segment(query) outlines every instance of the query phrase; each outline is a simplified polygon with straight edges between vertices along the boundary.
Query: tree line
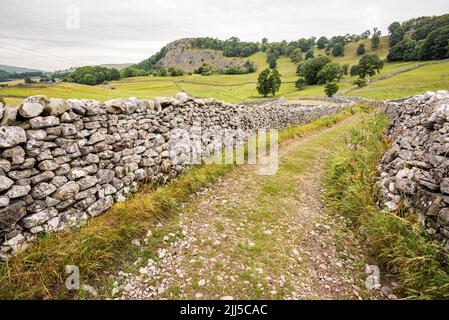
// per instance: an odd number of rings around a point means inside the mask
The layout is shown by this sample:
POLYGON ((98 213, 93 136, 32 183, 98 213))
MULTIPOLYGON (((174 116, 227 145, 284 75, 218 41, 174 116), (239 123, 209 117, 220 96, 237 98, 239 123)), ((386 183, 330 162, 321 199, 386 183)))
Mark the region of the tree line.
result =
POLYGON ((35 72, 27 72, 17 73, 15 72, 11 73, 4 70, 0 70, 0 82, 2 82, 19 79, 23 79, 37 77, 43 77, 44 73, 39 71, 35 72))
POLYGON ((438 60, 449 58, 449 14, 430 17, 422 17, 405 21, 406 22, 394 22, 389 26, 390 42, 390 50, 386 60, 391 62, 396 61, 438 60))
POLYGON ((64 78, 63 81, 68 82, 90 85, 95 85, 100 84, 106 81, 117 80, 121 78, 120 72, 114 68, 108 68, 97 66, 86 66, 84 67, 80 67, 76 69, 71 73, 64 78))

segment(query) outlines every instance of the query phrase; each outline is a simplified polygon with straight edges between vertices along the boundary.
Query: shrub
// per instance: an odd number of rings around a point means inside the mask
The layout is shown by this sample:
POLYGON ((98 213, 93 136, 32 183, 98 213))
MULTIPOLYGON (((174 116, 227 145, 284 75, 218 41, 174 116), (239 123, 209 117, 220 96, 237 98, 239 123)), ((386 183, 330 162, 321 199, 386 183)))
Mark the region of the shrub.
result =
POLYGON ((340 43, 339 43, 337 44, 336 44, 332 50, 332 55, 335 57, 343 56, 344 52, 344 45, 340 43))
POLYGON ((195 74, 200 74, 204 76, 207 76, 212 75, 213 71, 212 67, 207 64, 203 64, 202 66, 195 70, 194 71, 195 74))
POLYGON ((175 77, 179 76, 183 76, 184 73, 183 70, 179 69, 180 68, 170 67, 167 71, 170 76, 175 77))
POLYGON ((312 59, 314 58, 314 54, 313 50, 309 50, 305 55, 305 59, 308 60, 312 59))
POLYGON ((359 45, 356 52, 358 54, 356 55, 361 55, 365 54, 366 50, 365 48, 365 44, 362 43, 360 44, 359 45))
POLYGON ((325 93, 328 97, 332 97, 333 96, 338 92, 339 88, 339 87, 336 82, 331 82, 326 84, 324 89, 325 93))
POLYGON ((359 78, 357 79, 352 83, 355 85, 357 85, 358 88, 366 87, 367 85, 367 81, 365 79, 359 78))
POLYGON ((295 86, 298 90, 302 90, 305 89, 306 85, 307 85, 306 80, 302 77, 301 77, 295 82, 295 86))

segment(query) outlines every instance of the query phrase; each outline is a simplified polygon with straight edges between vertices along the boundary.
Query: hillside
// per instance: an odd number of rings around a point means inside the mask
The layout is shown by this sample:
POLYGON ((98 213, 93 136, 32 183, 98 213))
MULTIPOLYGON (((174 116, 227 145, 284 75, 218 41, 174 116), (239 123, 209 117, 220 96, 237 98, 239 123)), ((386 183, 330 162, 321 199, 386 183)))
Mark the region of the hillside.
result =
MULTIPOLYGON (((212 97, 230 102, 239 102, 259 100, 263 98, 257 93, 256 87, 258 72, 254 73, 237 75, 223 75, 215 74, 210 76, 194 75, 186 75, 179 77, 160 77, 152 76, 127 78, 110 82, 109 87, 101 86, 92 86, 69 83, 41 84, 30 87, 18 87, 0 88, 0 96, 4 98, 8 104, 18 105, 28 96, 41 94, 57 98, 70 98, 106 100, 126 97, 149 98, 160 96, 172 96, 178 92, 184 91, 195 97, 212 97)), ((351 92, 350 95, 368 97, 379 100, 390 98, 402 98, 429 90, 440 90, 449 86, 446 68, 449 62, 434 66, 430 65, 375 83, 364 89, 351 92), (410 80, 414 81, 412 87, 406 83, 410 80)), ((282 76, 282 85, 277 97, 285 97, 289 99, 317 97, 324 96, 323 85, 308 86, 305 90, 298 91, 293 83, 297 80, 296 67, 290 59, 283 56, 278 59, 278 68, 282 76)), ((375 79, 402 70, 419 65, 417 61, 386 63, 380 74, 373 77, 375 79)), ((258 70, 262 70, 267 67, 265 53, 259 52, 247 58, 255 63, 258 70)), ((339 84, 341 91, 352 88, 351 77, 344 77, 339 84)), ((341 58, 330 57, 334 61, 346 59, 345 63, 354 64, 359 60, 356 56, 352 57, 348 54, 341 58)))
MULTIPOLYGON (((389 41, 389 36, 382 36, 380 43, 380 49, 372 49, 370 39, 363 39, 359 41, 350 43, 344 47, 344 52, 343 56, 339 57, 333 57, 331 54, 329 57, 336 62, 341 63, 347 63, 352 65, 357 63, 362 56, 357 55, 356 51, 359 44, 365 44, 365 48, 366 50, 365 55, 374 53, 380 56, 380 58, 384 59, 386 58, 390 48, 389 41)), ((315 47, 314 50, 315 55, 320 54, 326 56, 325 49, 321 50, 315 47)))
POLYGON ((123 63, 121 64, 104 64, 98 65, 98 66, 106 68, 114 68, 118 70, 121 70, 126 68, 132 65, 132 63, 123 63))
POLYGON ((9 73, 16 73, 35 72, 45 72, 45 71, 34 69, 32 69, 21 67, 6 65, 4 65, 0 64, 0 70, 3 70, 9 73))

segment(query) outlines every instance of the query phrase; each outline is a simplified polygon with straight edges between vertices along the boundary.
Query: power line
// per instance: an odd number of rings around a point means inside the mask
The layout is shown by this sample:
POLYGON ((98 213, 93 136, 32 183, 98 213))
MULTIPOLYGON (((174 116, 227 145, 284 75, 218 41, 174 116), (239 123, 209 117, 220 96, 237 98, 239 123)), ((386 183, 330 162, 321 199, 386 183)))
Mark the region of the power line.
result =
MULTIPOLYGON (((78 64, 78 62, 74 60, 68 59, 64 57, 53 54, 40 51, 31 48, 23 47, 25 46, 14 45, 3 42, 0 41, 0 45, 1 44, 24 51, 28 54, 33 55, 39 55, 46 58, 51 57, 66 61, 71 63, 78 64)), ((13 50, 13 49, 3 47, 4 49, 8 49, 13 50)))

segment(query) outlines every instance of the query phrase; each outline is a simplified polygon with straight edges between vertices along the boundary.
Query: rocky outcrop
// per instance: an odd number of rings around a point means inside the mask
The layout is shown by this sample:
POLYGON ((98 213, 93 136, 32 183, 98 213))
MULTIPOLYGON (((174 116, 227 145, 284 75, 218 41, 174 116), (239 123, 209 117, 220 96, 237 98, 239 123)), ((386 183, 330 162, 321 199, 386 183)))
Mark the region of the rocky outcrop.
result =
MULTIPOLYGON (((30 97, 22 103, 15 117, 9 115, 8 126, 0 126, 0 256, 23 249, 24 244, 41 232, 52 232, 81 225, 89 218, 97 216, 106 211, 116 202, 125 201, 133 192, 137 191, 139 182, 166 183, 192 165, 212 155, 214 150, 237 145, 260 129, 282 129, 293 125, 305 123, 341 110, 342 105, 322 106, 284 106, 274 103, 268 105, 252 107, 230 104, 212 99, 194 99, 182 93, 173 98, 158 98, 153 100, 121 99, 109 101, 48 99, 42 96, 30 97)), ((1 108, 4 119, 7 108, 1 108)))
POLYGON ((387 210, 394 211, 403 203, 410 211, 418 214, 421 222, 429 234, 449 250, 449 118, 449 91, 438 91, 416 96, 403 101, 387 103, 386 112, 391 119, 391 127, 389 133, 393 140, 392 146, 383 157, 378 169, 381 173, 380 186, 382 204, 387 210))
POLYGON ((192 72, 205 64, 209 65, 215 70, 220 71, 229 68, 237 68, 246 69, 245 65, 248 59, 238 58, 230 58, 224 56, 223 51, 208 49, 197 49, 192 47, 191 39, 181 39, 168 44, 166 47, 166 52, 163 58, 160 59, 157 66, 166 69, 173 67, 183 70, 185 72, 192 72))

